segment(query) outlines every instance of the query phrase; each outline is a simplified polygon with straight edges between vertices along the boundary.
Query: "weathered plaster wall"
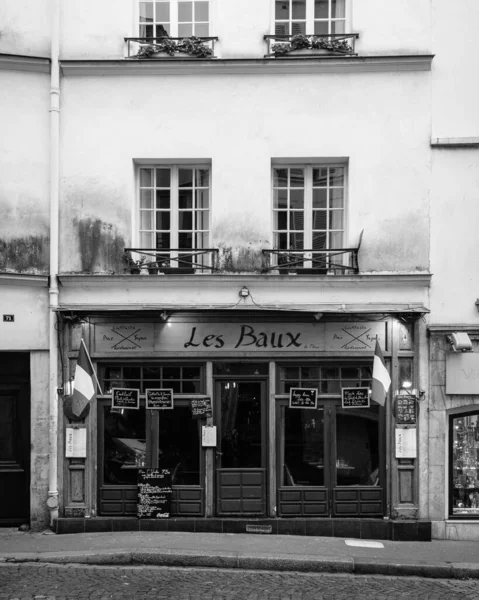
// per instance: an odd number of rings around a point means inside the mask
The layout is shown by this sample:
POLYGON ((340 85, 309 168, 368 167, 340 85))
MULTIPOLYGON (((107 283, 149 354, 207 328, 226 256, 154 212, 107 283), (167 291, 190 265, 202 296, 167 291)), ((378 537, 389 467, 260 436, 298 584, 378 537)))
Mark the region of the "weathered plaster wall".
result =
POLYGON ((51 11, 51 0, 1 0, 0 5, 0 53, 44 57, 48 57, 50 53, 51 11))
POLYGON ((99 260, 80 261, 80 229, 98 221, 111 232, 110 247, 119 248, 122 243, 136 245, 134 159, 211 159, 212 169, 212 245, 222 247, 226 263, 234 255, 245 270, 256 270, 262 261, 261 248, 272 246, 271 161, 275 158, 314 160, 324 157, 346 157, 349 161, 349 190, 346 243, 356 245, 361 229, 365 229, 360 259, 362 271, 419 271, 428 269, 429 219, 429 73, 406 73, 247 77, 243 76, 133 77, 68 77, 63 83, 61 242, 61 270, 65 272, 89 269, 110 271, 118 269, 99 260), (370 96, 370 89, 375 88, 374 102, 370 96))
POLYGON ((48 349, 48 306, 49 302, 47 284, 46 280, 43 287, 16 286, 11 283, 0 280, 0 314, 13 314, 15 318, 14 322, 6 322, 0 321, 0 350, 41 350, 48 349))
POLYGON ((0 147, 0 271, 23 272, 41 274, 48 273, 49 261, 49 143, 49 75, 41 74, 0 70, 0 128, 2 140, 0 147))

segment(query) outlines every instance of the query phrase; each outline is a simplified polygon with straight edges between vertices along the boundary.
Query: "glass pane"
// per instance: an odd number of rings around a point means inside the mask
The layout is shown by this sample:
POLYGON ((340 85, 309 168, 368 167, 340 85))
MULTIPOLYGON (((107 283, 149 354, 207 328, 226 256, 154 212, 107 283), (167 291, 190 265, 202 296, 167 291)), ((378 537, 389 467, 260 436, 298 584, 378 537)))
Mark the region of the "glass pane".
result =
POLYGON ((137 472, 139 468, 147 467, 146 457, 145 410, 143 406, 138 410, 124 410, 120 413, 112 413, 110 406, 104 406, 104 413, 104 485, 137 485, 137 472))
POLYGON ((152 169, 140 169, 140 187, 151 187, 152 185, 152 169))
POLYGON ((315 11, 314 15, 317 20, 319 18, 324 19, 328 19, 329 17, 329 1, 327 0, 315 0, 315 11))
POLYGON ((360 369, 356 367, 343 367, 341 370, 341 376, 344 380, 345 378, 352 379, 359 379, 360 371, 360 369))
POLYGON ((399 332, 399 350, 413 350, 413 341, 414 329, 412 324, 408 323, 398 322, 399 332))
POLYGON ((327 211, 322 211, 316 210, 314 211, 313 212, 313 229, 316 230, 325 230, 326 228, 326 219, 327 211))
POLYGON ((275 211, 274 214, 274 229, 277 230, 286 230, 288 229, 287 224, 287 214, 289 214, 285 211, 275 211))
POLYGON ((140 2, 139 4, 139 8, 140 22, 153 22, 153 2, 140 2))
POLYGON ((180 379, 181 377, 181 368, 179 367, 164 367, 163 370, 163 377, 165 380, 168 379, 180 379))
POLYGON ((141 190, 140 193, 140 208, 153 208, 153 191, 151 190, 141 190))
POLYGON ((289 19, 289 0, 276 0, 275 5, 275 19, 280 20, 289 19))
POLYGON ((414 373, 413 369, 414 367, 412 358, 399 358, 399 385, 400 389, 409 389, 414 387, 414 373))
POLYGON ((156 37, 168 37, 170 34, 170 25, 165 23, 166 24, 162 24, 156 25, 156 37))
POLYGON ((342 248, 343 246, 343 232, 331 232, 329 235, 329 248, 332 249, 342 248))
POLYGON ((306 32, 306 26, 305 22, 292 22, 291 27, 291 31, 293 35, 301 34, 305 34, 306 32))
MULTIPOLYGON (((327 248, 327 237, 326 233, 313 233, 313 249, 316 250, 323 250, 327 248)), ((323 254, 321 255, 317 255, 318 257, 322 256, 322 257, 326 256, 323 254)))
POLYGON ((290 230, 301 231, 305 230, 304 229, 304 215, 303 211, 293 211, 295 212, 290 212, 290 230))
POLYGON ((200 379, 201 373, 201 367, 189 366, 187 367, 183 367, 183 379, 200 379))
POLYGON ((145 230, 152 230, 153 228, 153 211, 140 211, 140 229, 145 230))
POLYGON ((169 188, 170 186, 171 177, 171 173, 170 169, 156 169, 156 187, 163 188, 169 188))
POLYGON ((292 3, 292 18, 295 19, 305 19, 306 17, 306 0, 293 0, 292 3))
POLYGON ((313 169, 313 187, 326 187, 327 185, 327 168, 320 168, 316 169, 317 168, 313 169))
POLYGON ((329 212, 330 219, 328 220, 330 221, 329 225, 330 229, 342 230, 343 228, 343 220, 344 214, 342 210, 333 210, 329 212))
POLYGON ((329 33, 329 25, 328 21, 315 21, 314 26, 314 34, 317 35, 325 35, 329 33))
POLYGON ((170 22, 170 2, 156 2, 156 23, 166 23, 170 22))
POLYGON ((293 168, 291 169, 290 170, 290 186, 293 187, 304 187, 304 170, 301 168, 293 168))
POLYGON ((159 249, 163 249, 170 248, 170 233, 157 233, 156 236, 156 248, 159 249))
POLYGON ((180 170, 179 168, 179 187, 192 187, 193 185, 193 169, 185 169, 181 168, 180 170))
POLYGON ((160 377, 161 371, 161 367, 144 367, 143 370, 143 375, 144 379, 157 379, 160 377))
POLYGON ((330 196, 330 207, 333 208, 343 208, 344 202, 343 197, 344 193, 343 188, 331 188, 329 192, 330 196))
POLYGON ((168 211, 157 211, 156 214, 156 229, 159 230, 168 231, 170 228, 170 212, 168 211))
POLYGON ((153 26, 151 25, 140 25, 139 28, 139 37, 144 38, 148 38, 153 37, 153 26))
MULTIPOLYGON (((210 211, 196 211, 195 214, 195 228, 198 230, 208 230, 209 212, 210 211)), ((204 247, 201 245, 197 244, 197 247, 204 247)))
POLYGON ((479 515, 479 414, 460 416, 452 419, 452 483, 453 487, 452 494, 452 513, 460 515, 479 515))
POLYGON ((276 23, 275 26, 275 35, 279 36, 282 35, 289 35, 289 22, 285 23, 276 23))
POLYGON ((301 370, 301 378, 304 379, 311 379, 318 380, 319 378, 319 368, 315 367, 302 367, 301 370))
POLYGON ((321 408, 317 410, 302 410, 285 407, 284 412, 284 447, 283 476, 282 486, 324 486, 324 410, 321 408))
POLYGON ((337 485, 342 486, 361 485, 378 486, 379 480, 379 406, 374 406, 369 408, 353 409, 336 408, 336 425, 337 447, 336 463, 337 485))
MULTIPOLYGON (((210 248, 209 239, 209 235, 206 231, 205 233, 197 233, 195 236, 196 243, 195 248, 201 249, 202 248, 210 248)), ((197 262, 202 262, 209 265, 210 259, 207 254, 197 258, 197 262)), ((208 223, 205 224, 208 226, 208 223)), ((208 221, 209 223, 209 218, 208 221)))
POLYGON ((179 24, 178 27, 178 36, 181 37, 191 37, 193 34, 193 25, 191 24, 179 24))
POLYGON ((193 212, 191 211, 180 211, 179 214, 179 230, 186 230, 191 231, 193 228, 193 212))
POLYGON ((339 20, 337 21, 333 21, 331 24, 331 33, 339 34, 341 33, 345 33, 345 21, 343 20, 339 20))
POLYGON ((204 1, 195 2, 195 21, 200 21, 207 22, 209 19, 209 2, 204 1))
POLYGON ((209 187, 209 169, 197 169, 195 170, 196 178, 196 186, 199 187, 209 187))
POLYGON ((287 208, 288 202, 288 193, 286 189, 275 189, 273 192, 273 196, 274 208, 287 208))
POLYGON ((179 248, 185 249, 189 249, 193 248, 193 237, 191 233, 184 233, 184 232, 179 234, 179 248))
POLYGON ((257 382, 230 381, 221 383, 221 468, 257 468, 262 466, 262 434, 261 411, 261 384, 257 382))
POLYGON ((288 170, 286 169, 273 169, 273 186, 276 187, 284 187, 282 188, 288 187, 288 170))
POLYGON ((341 167, 333 167, 335 168, 330 168, 330 183, 329 181, 330 186, 343 186, 344 184, 344 169, 341 167))
POLYGON ((169 209, 170 207, 170 190, 157 190, 156 193, 156 208, 161 209, 169 209))
POLYGON ((313 189, 313 208, 321 208, 326 209, 327 207, 327 189, 313 189))
POLYGON ((193 208, 193 190, 188 190, 184 189, 184 190, 179 191, 179 208, 182 209, 189 209, 193 208))
POLYGON ((172 469, 172 485, 200 485, 200 458, 199 421, 191 419, 191 410, 189 406, 175 406, 174 410, 168 411, 161 411, 159 422, 159 467, 172 469))
POLYGON ((290 208, 293 209, 302 209, 304 206, 304 190, 302 189, 292 189, 290 192, 290 208))
POLYGON ((275 241, 274 243, 276 248, 280 249, 284 249, 283 250, 288 248, 288 234, 286 233, 275 234, 275 241))
POLYGON ((321 369, 321 373, 322 379, 339 379, 339 368, 335 367, 324 367, 321 369))
POLYGON ((304 235, 301 233, 291 233, 290 236, 290 248, 297 250, 300 250, 304 249, 304 235))
POLYGON ((191 22, 193 19, 192 2, 178 2, 178 22, 191 22))
POLYGON ((194 35, 198 37, 208 37, 209 35, 209 25, 206 23, 196 23, 194 26, 194 35))
POLYGON ((344 18, 345 16, 345 0, 331 0, 331 17, 334 18, 344 18))
POLYGON ((201 209, 209 208, 209 190, 197 190, 196 193, 196 208, 201 209))
POLYGON ((143 248, 153 248, 154 246, 153 242, 154 238, 154 234, 150 233, 146 233, 142 232, 141 234, 140 232, 140 247, 143 248))

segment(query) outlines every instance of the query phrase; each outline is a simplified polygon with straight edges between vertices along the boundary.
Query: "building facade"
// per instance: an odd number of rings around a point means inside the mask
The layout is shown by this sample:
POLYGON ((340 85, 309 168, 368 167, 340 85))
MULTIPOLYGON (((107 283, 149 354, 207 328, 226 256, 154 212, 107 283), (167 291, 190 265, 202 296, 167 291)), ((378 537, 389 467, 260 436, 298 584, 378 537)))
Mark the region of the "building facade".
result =
POLYGON ((474 109, 478 93, 469 80, 476 61, 466 48, 479 13, 472 0, 452 16, 445 2, 355 3, 350 0, 280 0, 236 4, 214 0, 109 1, 69 6, 46 0, 21 9, 8 0, 1 9, 0 68, 4 140, 0 169, 2 338, 5 439, 2 480, 19 488, 25 504, 0 504, 0 521, 53 527, 59 532, 152 528, 242 532, 261 526, 273 532, 400 539, 479 538, 479 471, 475 480, 477 396, 473 385, 460 387, 460 375, 466 368, 470 385, 475 379, 477 312, 469 260, 474 262, 479 133, 474 109), (137 519, 138 473, 140 468, 168 468, 172 477, 171 517, 167 519, 137 519), (78 352, 83 339, 98 377, 97 394, 80 416, 71 413, 71 392, 78 352), (375 342, 379 342, 392 380, 384 407, 369 398, 375 342), (170 390, 174 408, 158 410, 145 407, 149 390, 170 390), (314 407, 298 408, 292 399, 297 389, 317 390, 314 407), (134 390, 134 408, 113 403, 114 390, 134 390), (454 19, 465 43, 452 49, 447 31, 454 19))

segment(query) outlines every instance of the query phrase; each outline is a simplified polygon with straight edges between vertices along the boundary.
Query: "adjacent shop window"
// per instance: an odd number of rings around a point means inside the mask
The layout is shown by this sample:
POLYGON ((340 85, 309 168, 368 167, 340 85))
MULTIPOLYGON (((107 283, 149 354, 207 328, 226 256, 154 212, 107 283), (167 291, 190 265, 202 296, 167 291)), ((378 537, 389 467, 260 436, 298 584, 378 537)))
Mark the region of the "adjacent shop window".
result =
POLYGON ((346 0, 275 0, 275 35, 317 34, 315 35, 328 34, 336 34, 345 32, 345 8, 346 0))
POLYGON ((192 1, 176 0, 163 0, 152 2, 139 2, 139 37, 189 37, 193 36, 202 37, 209 37, 210 10, 209 1, 201 0, 192 1))
MULTIPOLYGON (((345 166, 299 165, 295 166, 273 166, 273 241, 275 249, 287 251, 315 250, 319 251, 344 247, 345 189, 345 166)), ((288 256, 279 254, 279 263, 288 262, 288 256)))
POLYGON ((450 495, 451 501, 450 512, 451 516, 474 517, 479 517, 479 410, 478 412, 454 416, 450 418, 450 453, 451 457, 450 466, 451 491, 450 495))
POLYGON ((180 250, 204 249, 209 247, 210 197, 210 168, 205 166, 176 166, 141 167, 139 171, 139 244, 142 249, 166 250, 156 256, 161 267, 184 267, 203 260, 208 260, 208 256, 193 257, 187 253, 183 255, 180 250))
POLYGON ((140 389, 140 393, 144 393, 146 388, 166 388, 173 389, 174 393, 202 393, 202 372, 200 366, 193 366, 157 365, 143 366, 112 365, 103 367, 103 381, 102 388, 106 394, 111 393, 111 388, 127 388, 140 389))
POLYGON ((293 387, 317 388, 320 394, 331 395, 340 395, 342 387, 371 387, 372 368, 363 366, 281 366, 280 375, 280 393, 287 393, 293 387))

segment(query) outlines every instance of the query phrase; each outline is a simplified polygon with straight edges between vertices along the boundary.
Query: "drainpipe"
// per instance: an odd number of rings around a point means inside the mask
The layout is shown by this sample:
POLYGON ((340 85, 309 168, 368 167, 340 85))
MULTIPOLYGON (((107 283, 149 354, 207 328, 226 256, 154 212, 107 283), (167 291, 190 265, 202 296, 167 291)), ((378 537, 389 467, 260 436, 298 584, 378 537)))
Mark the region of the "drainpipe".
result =
POLYGON ((59 133, 60 111, 60 69, 59 62, 60 40, 60 0, 53 0, 51 4, 52 8, 51 55, 50 114, 50 256, 49 301, 50 306, 49 317, 49 461, 49 484, 47 504, 50 514, 49 525, 53 529, 55 520, 58 516, 58 414, 58 352, 56 322, 56 309, 58 305, 59 235, 59 133))

